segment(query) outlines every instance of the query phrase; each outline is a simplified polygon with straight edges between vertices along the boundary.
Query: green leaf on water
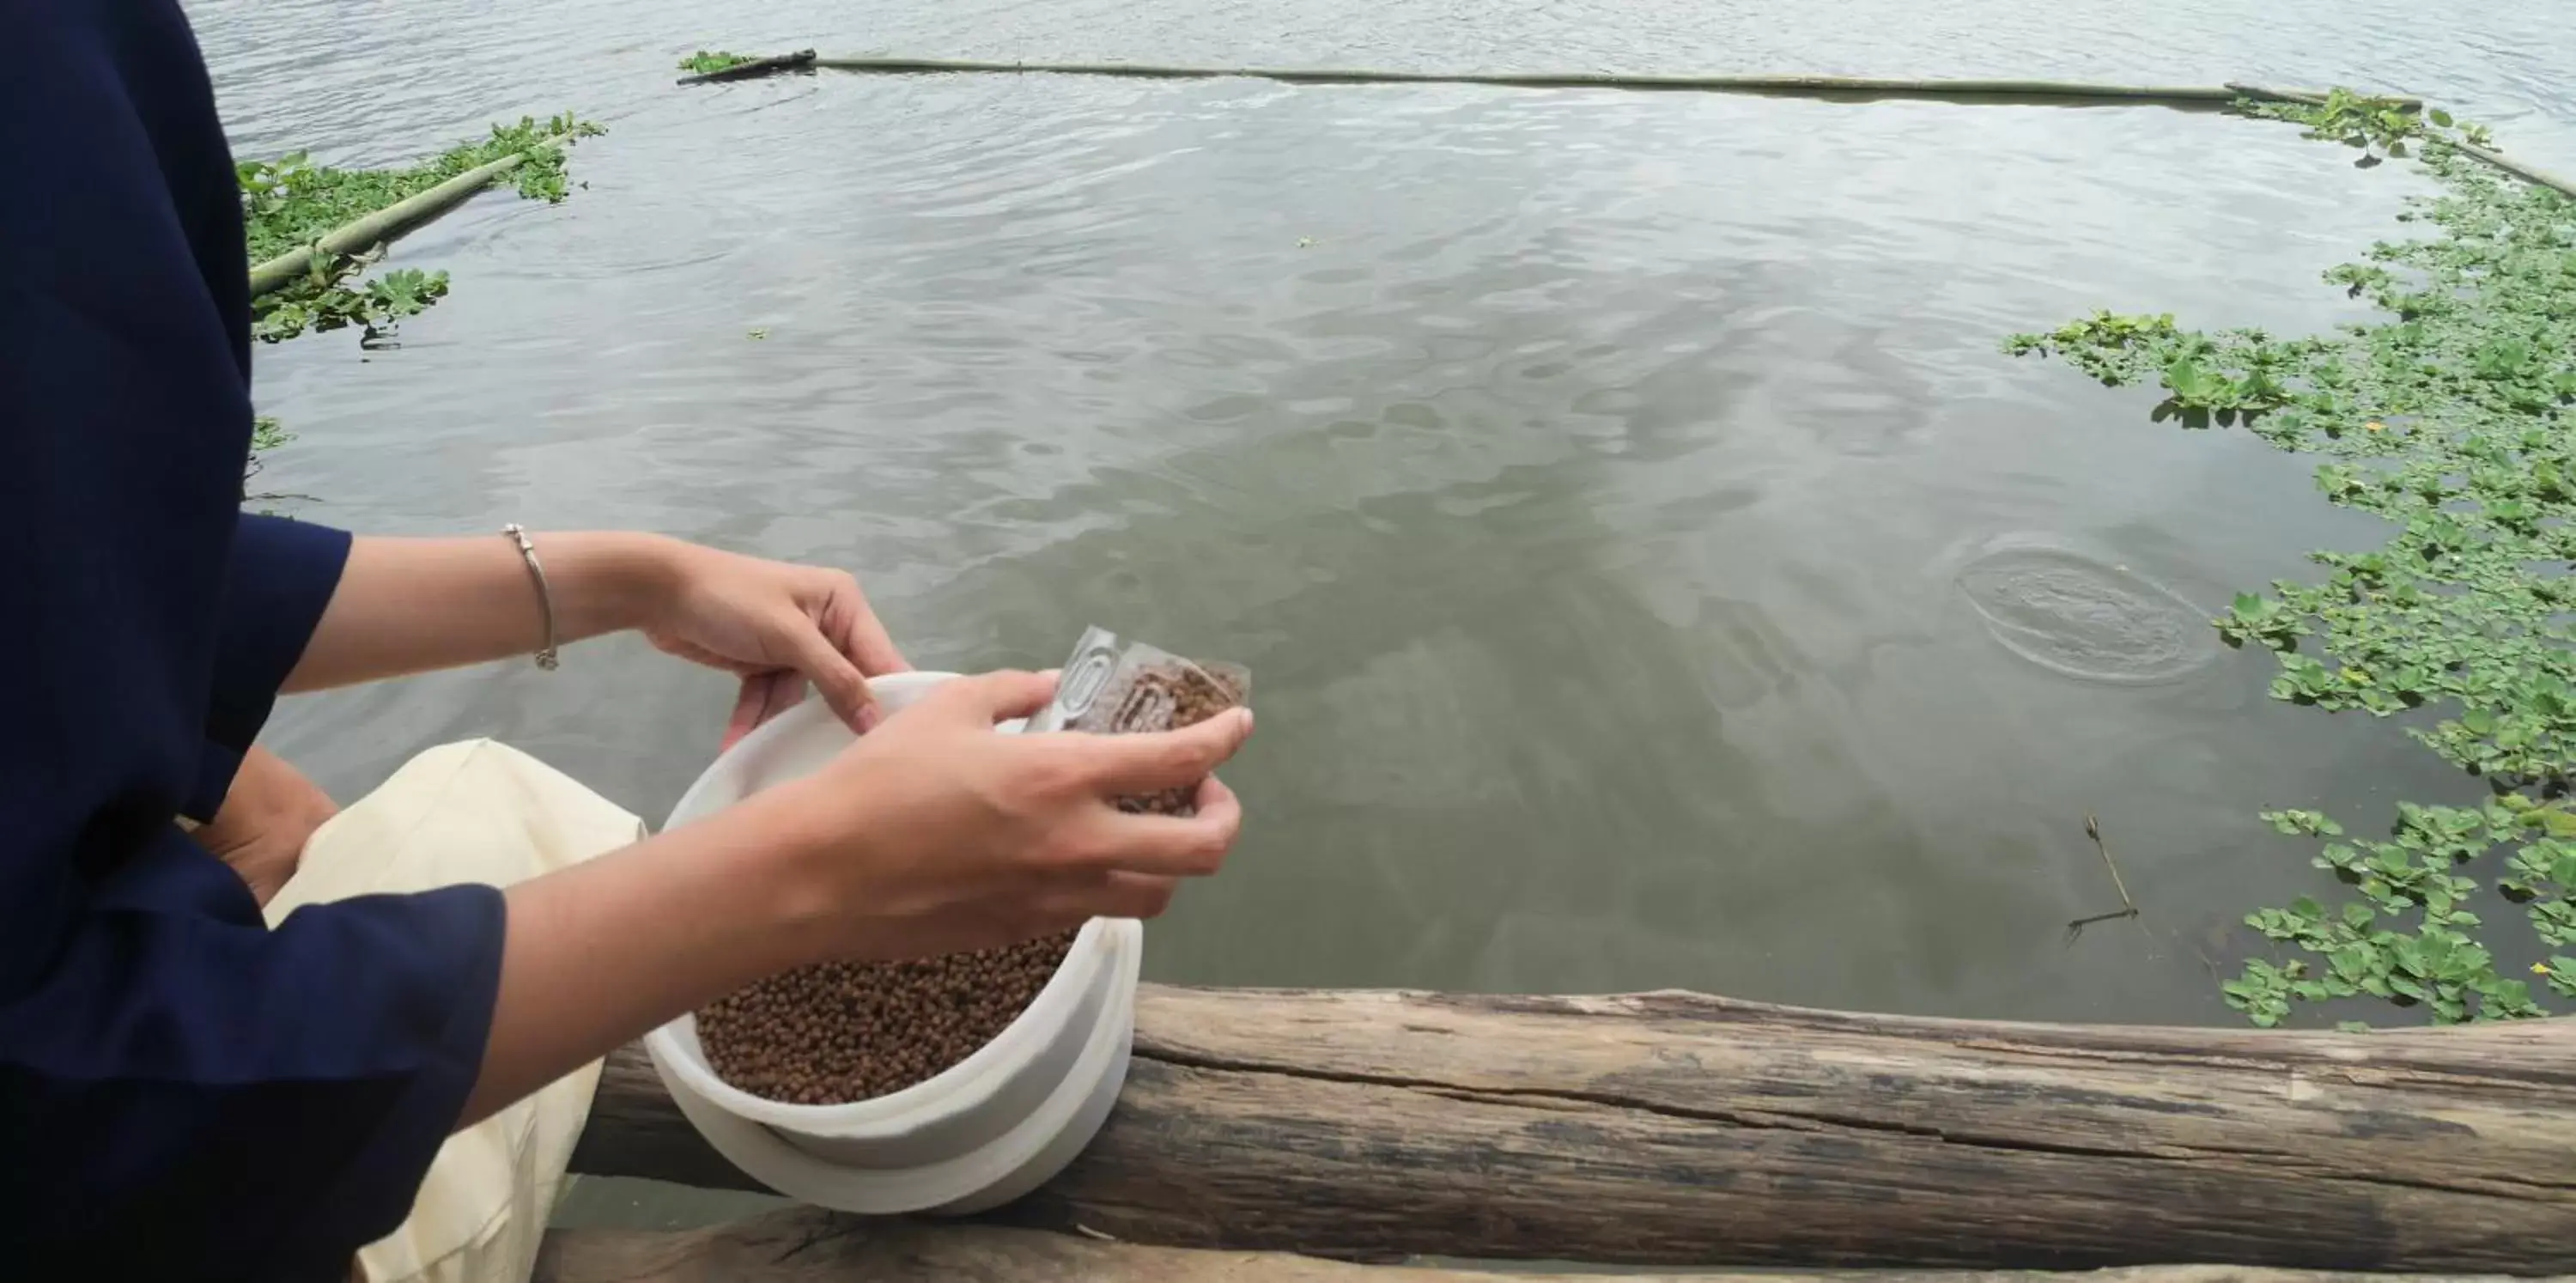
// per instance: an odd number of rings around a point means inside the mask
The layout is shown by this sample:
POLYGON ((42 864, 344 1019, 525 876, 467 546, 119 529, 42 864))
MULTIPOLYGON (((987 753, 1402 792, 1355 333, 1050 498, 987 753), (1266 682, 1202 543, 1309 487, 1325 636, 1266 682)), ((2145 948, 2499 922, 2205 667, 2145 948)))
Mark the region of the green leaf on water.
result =
POLYGON ((304 272, 251 301, 251 333, 259 342, 275 343, 307 333, 358 327, 363 347, 388 346, 400 321, 420 313, 447 293, 447 273, 408 268, 389 271, 373 280, 352 284, 376 255, 354 257, 320 252, 317 242, 327 231, 422 193, 472 169, 512 156, 522 157, 512 173, 522 196, 554 202, 565 198, 566 152, 572 140, 605 132, 597 125, 565 114, 542 122, 528 116, 515 125, 493 125, 489 138, 467 142, 421 164, 397 169, 344 169, 314 165, 301 150, 269 161, 247 160, 236 163, 246 248, 253 263, 307 250, 304 272))
POLYGON ((2576 850, 2562 850, 2555 852, 2549 867, 2548 877, 2562 889, 2576 890, 2576 850))
MULTIPOLYGON (((2260 644, 2274 652, 2273 697, 2326 712, 2367 711, 2464 773, 2481 802, 2401 806, 2392 831, 2363 841, 2321 841, 2306 858, 2358 894, 2329 915, 2308 895, 2246 916, 2265 937, 2327 965, 2312 977, 2256 959, 2226 989, 2230 1003, 2260 1025, 2279 1024, 2294 1003, 2357 989, 2448 1021, 2543 1015, 2532 983, 2502 975, 2482 934, 2523 923, 2562 958, 2542 970, 2552 1002, 2576 998, 2576 823, 2576 727, 2576 358, 2576 206, 2547 188, 2508 181, 2465 152, 2426 139, 2491 144, 2487 131, 2441 110, 2337 87, 2320 103, 2237 102, 2234 110, 2362 149, 2365 167, 2398 156, 2437 188, 2400 217, 2410 227, 2326 274, 2329 285, 2375 314, 2308 336, 2279 336, 2250 328, 2185 330, 2166 317, 2100 310, 2046 332, 2014 337, 2007 350, 2061 359, 2107 386, 2163 386, 2149 418, 2193 428, 2239 425, 2278 450, 2309 456, 2322 500, 2380 519, 2381 539, 2313 554, 2322 573, 2232 592, 2213 626, 2229 645, 2260 644), (2471 893, 2493 887, 2522 912, 2481 917, 2471 893)), ((2337 836, 2317 811, 2277 810, 2261 818, 2294 840, 2337 836)))
POLYGON ((2552 956, 2545 965, 2535 966, 2535 971, 2544 976, 2546 984, 2553 992, 2565 997, 2576 997, 2576 958, 2561 956, 2552 956))
POLYGON ((712 51, 700 49, 679 61, 678 69, 695 74, 707 74, 725 70, 754 61, 753 57, 725 51, 712 51))

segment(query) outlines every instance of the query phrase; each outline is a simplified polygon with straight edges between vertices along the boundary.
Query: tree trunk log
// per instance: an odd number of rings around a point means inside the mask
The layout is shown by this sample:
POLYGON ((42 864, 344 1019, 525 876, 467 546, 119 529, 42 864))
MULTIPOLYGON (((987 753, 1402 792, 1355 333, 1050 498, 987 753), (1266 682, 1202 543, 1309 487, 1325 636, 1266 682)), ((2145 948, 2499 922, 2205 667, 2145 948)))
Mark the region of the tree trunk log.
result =
MULTIPOLYGON (((2197 1263, 2313 1269, 2535 1274, 2576 1272, 2576 1020, 2343 1034, 2013 1024, 1840 1014, 1667 993, 1605 998, 1479 997, 1379 992, 1223 991, 1149 987, 1140 995, 1136 1059, 1117 1111, 1081 1160, 1002 1219, 1165 1246, 1268 1250, 1379 1260, 1423 1254, 1684 1265, 2042 1269, 2197 1263)), ((756 1189, 700 1141, 667 1100, 638 1050, 613 1058, 574 1170, 756 1189)))
MULTIPOLYGON (((1229 1252, 1141 1245, 1003 1226, 864 1219, 799 1207, 696 1231, 557 1230, 548 1235, 531 1283, 960 1283, 1092 1283, 1607 1283, 1615 1276, 1356 1265, 1276 1252, 1229 1252)), ((2502 1277, 2363 1274, 2208 1266, 2164 1266, 2067 1273, 2026 1272, 1868 1271, 1783 1274, 1620 1274, 1619 1283, 2400 1283, 2439 1278, 2449 1283, 2502 1277)))

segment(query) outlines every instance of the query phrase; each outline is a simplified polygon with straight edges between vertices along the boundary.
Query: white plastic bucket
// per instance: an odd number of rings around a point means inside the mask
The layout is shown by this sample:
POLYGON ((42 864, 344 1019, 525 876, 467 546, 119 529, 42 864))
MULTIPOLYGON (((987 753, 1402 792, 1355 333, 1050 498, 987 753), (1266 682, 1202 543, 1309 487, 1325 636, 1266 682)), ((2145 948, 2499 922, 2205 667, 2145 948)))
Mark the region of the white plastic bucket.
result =
MULTIPOLYGON (((1000 1205, 1034 1189, 1071 1162, 1097 1132, 1124 1083, 1131 1046, 1143 928, 1135 920, 1094 919, 1082 928, 1056 974, 1004 1032, 956 1066, 892 1095, 843 1105, 801 1106, 757 1097, 721 1081, 706 1062, 691 1014, 648 1033, 645 1046, 668 1092, 704 1138, 744 1172, 790 1198, 856 1213, 972 1212, 1000 1205)), ((810 698, 746 737, 720 757, 680 800, 667 825, 678 828, 761 790, 815 772, 854 739, 821 700, 810 698)), ((911 673, 876 679, 870 686, 889 715, 955 674, 911 673)))

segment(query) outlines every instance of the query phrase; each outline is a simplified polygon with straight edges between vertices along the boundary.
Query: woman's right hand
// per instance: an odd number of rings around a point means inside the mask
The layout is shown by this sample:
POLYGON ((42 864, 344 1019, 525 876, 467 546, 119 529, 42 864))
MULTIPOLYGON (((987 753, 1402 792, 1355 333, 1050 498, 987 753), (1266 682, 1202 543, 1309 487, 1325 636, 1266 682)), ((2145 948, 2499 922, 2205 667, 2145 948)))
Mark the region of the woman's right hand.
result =
POLYGON ((1181 878, 1215 873, 1234 842, 1242 817, 1239 802, 1210 772, 1237 752, 1252 730, 1251 712, 1241 708, 1175 731, 1111 736, 1076 732, 1012 735, 995 732, 998 722, 1036 714, 1054 697, 1054 674, 998 672, 949 680, 866 735, 821 772, 763 795, 808 852, 804 879, 814 892, 799 914, 826 933, 837 957, 908 958, 1000 945, 1072 927, 1094 916, 1145 918, 1162 913, 1181 878), (1192 817, 1122 813, 1114 799, 1197 784, 1192 817))
POLYGON ((996 733, 995 723, 1039 712, 1053 696, 1053 676, 1000 673, 952 679, 876 727, 818 773, 756 794, 710 818, 508 888, 500 983, 483 1064, 458 1125, 468 1125, 659 1024, 770 973, 835 958, 917 958, 1014 942, 1075 926, 1093 916, 1153 916, 1165 907, 1179 878, 1216 871, 1242 819, 1238 802, 1208 774, 1237 750, 1251 730, 1249 711, 1236 711, 1178 731, 1128 735, 996 733), (1198 814, 1189 818, 1119 813, 1113 799, 1198 783, 1198 814))

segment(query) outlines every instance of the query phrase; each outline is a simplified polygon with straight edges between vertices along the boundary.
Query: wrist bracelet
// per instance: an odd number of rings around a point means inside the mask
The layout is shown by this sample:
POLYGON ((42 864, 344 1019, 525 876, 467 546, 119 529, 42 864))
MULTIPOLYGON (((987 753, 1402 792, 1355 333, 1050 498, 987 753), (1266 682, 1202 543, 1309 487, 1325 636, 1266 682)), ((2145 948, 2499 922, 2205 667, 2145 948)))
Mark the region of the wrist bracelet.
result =
POLYGON ((558 639, 555 612, 549 584, 530 535, 522 525, 512 523, 505 526, 502 533, 514 542, 528 571, 536 591, 543 621, 543 646, 534 654, 534 661, 541 670, 554 671, 559 667, 558 639))

